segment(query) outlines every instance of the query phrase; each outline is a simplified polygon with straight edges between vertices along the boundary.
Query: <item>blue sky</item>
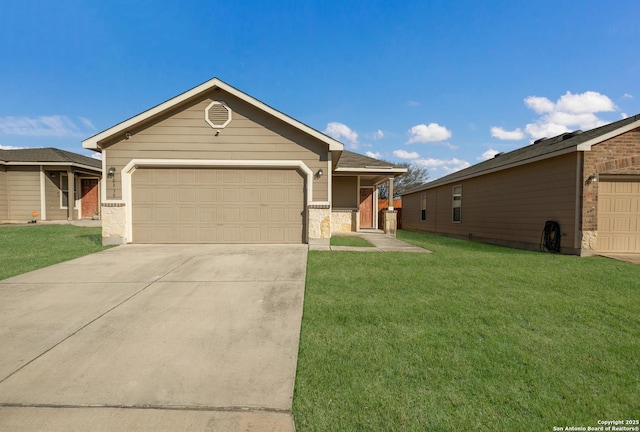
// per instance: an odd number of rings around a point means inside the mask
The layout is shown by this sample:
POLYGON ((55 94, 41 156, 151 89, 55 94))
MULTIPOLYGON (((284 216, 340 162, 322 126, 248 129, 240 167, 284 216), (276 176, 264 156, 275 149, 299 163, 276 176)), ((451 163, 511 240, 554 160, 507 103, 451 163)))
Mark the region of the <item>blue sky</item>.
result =
POLYGON ((88 155, 93 154, 81 148, 82 140, 214 77, 220 79, 300 121, 343 141, 345 148, 394 162, 411 162, 426 166, 433 179, 505 151, 525 146, 537 138, 577 129, 584 130, 640 113, 640 4, 637 0, 525 1, 242 1, 164 1, 0 0, 0 147, 56 147, 88 155))

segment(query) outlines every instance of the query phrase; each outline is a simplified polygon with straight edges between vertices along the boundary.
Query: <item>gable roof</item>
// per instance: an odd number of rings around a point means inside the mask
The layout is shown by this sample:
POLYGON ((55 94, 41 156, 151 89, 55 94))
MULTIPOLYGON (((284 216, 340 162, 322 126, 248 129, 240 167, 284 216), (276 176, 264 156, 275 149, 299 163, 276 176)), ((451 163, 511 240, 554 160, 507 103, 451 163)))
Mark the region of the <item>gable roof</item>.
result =
POLYGON ((216 88, 223 90, 261 110, 306 133, 326 143, 331 151, 338 151, 343 150, 343 144, 336 140, 294 119, 256 99, 225 83, 217 78, 212 79, 189 90, 137 115, 130 118, 118 124, 83 141, 82 144, 84 148, 100 151, 101 149, 100 143, 116 134, 125 132, 129 129, 141 123, 152 119, 161 115, 170 109, 186 101, 216 88))
POLYGON ((20 149, 4 150, 0 149, 0 163, 7 165, 40 165, 44 164, 51 165, 62 165, 66 166, 71 165, 94 169, 101 172, 102 161, 71 152, 55 148, 30 148, 28 149, 20 149))
POLYGON ((640 127, 640 114, 584 132, 580 130, 562 134, 552 138, 544 138, 537 140, 531 145, 505 153, 500 153, 493 158, 412 189, 403 193, 403 195, 439 186, 522 165, 578 151, 589 151, 592 146, 626 132, 640 127))
POLYGON ((343 149, 336 164, 335 172, 369 172, 373 171, 378 172, 404 173, 407 172, 407 168, 401 166, 397 166, 385 161, 376 159, 363 155, 349 151, 343 149))

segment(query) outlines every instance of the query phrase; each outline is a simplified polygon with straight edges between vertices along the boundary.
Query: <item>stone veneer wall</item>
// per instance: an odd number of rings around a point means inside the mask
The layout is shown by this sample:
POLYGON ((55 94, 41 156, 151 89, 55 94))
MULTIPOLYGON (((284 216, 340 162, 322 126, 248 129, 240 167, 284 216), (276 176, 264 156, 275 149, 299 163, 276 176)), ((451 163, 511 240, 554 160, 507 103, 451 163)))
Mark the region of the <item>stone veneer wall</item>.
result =
POLYGON ((339 210, 333 209, 331 212, 331 233, 344 232, 356 232, 356 219, 358 214, 356 210, 339 210))
POLYGON ((396 236, 397 226, 397 211, 393 210, 385 210, 384 213, 384 230, 385 234, 396 236))
POLYGON ((309 243, 328 243, 331 236, 331 210, 329 205, 312 205, 314 204, 308 206, 308 215, 307 219, 308 229, 308 239, 309 243))
POLYGON ((590 254, 590 250, 597 250, 598 190, 598 182, 587 181, 590 176, 630 174, 631 175, 640 175, 640 128, 637 128, 593 146, 590 151, 584 152, 583 187, 582 225, 581 229, 582 233, 581 246, 584 254, 590 254))
POLYGON ((125 203, 103 203, 101 209, 102 231, 102 241, 103 245, 117 245, 126 243, 126 218, 125 203))

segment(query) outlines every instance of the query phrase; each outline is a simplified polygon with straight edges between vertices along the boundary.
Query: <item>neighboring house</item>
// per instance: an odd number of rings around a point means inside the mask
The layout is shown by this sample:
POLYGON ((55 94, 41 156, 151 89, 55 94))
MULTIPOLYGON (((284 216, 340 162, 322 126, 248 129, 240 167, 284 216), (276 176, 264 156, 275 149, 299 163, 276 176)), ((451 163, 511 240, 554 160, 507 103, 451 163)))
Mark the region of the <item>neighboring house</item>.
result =
POLYGON ((35 220, 70 220, 90 218, 99 213, 99 184, 101 176, 101 161, 74 153, 54 148, 33 148, 29 149, 0 150, 0 222, 25 222, 35 220), (74 197, 72 206, 69 206, 69 197, 74 197))
MULTIPOLYGON (((328 243, 331 233, 377 227, 377 185, 388 180, 392 186, 394 176, 407 172, 404 168, 344 150, 342 144, 215 78, 83 141, 83 147, 101 152, 105 177, 102 188, 103 243, 328 243)), ((395 213, 387 212, 389 231, 393 230, 395 213)))
POLYGON ((640 114, 585 132, 577 131, 537 141, 531 145, 505 154, 498 154, 494 158, 428 183, 403 194, 403 227, 409 230, 439 233, 527 249, 540 249, 541 236, 547 220, 559 222, 561 233, 561 253, 584 255, 611 252, 640 252, 640 114))

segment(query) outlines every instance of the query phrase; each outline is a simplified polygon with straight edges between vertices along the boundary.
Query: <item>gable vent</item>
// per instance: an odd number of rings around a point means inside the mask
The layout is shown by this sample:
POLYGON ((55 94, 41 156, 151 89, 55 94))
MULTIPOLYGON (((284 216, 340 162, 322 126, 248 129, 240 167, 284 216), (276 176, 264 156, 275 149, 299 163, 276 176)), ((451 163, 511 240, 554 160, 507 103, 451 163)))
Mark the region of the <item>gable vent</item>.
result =
POLYGON ((232 118, 231 109, 222 102, 218 101, 214 101, 209 104, 205 110, 205 119, 209 125, 213 128, 223 128, 230 123, 232 118))

